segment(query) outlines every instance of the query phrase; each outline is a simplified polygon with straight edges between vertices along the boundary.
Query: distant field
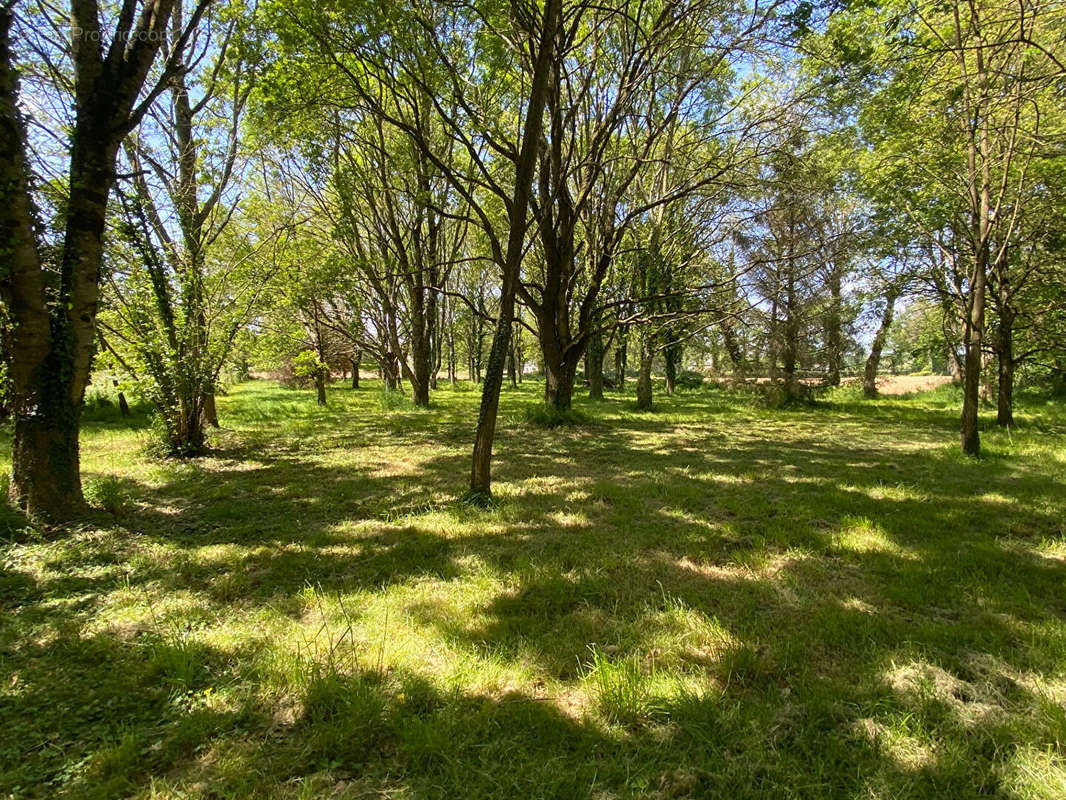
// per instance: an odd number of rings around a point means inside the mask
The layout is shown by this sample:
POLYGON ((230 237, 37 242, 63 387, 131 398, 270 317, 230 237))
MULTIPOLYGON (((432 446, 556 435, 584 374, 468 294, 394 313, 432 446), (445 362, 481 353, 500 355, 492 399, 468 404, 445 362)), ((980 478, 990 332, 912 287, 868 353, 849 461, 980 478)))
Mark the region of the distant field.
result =
MULTIPOLYGON (((874 798, 1066 798, 1066 407, 1023 396, 1013 435, 987 426, 980 461, 959 456, 956 389, 863 402, 853 386, 837 390, 812 410, 764 410, 744 395, 709 389, 658 398, 656 413, 635 413, 630 397, 577 403, 588 424, 548 431, 525 420, 543 387, 505 390, 496 453, 498 507, 482 512, 456 502, 465 485, 479 393, 472 386, 440 391, 427 412, 384 394, 374 380, 357 392, 337 384, 320 410, 311 393, 253 380, 218 398, 223 430, 210 457, 186 463, 154 461, 144 454, 146 416, 128 424, 107 406, 91 410, 82 442, 88 495, 111 512, 62 536, 26 535, 9 512, 0 560, 0 797, 67 798, 874 798)), ((919 380, 907 378, 881 389, 887 394, 919 380)))
MULTIPOLYGON (((952 380, 951 376, 933 375, 885 375, 878 379, 877 384, 878 390, 881 394, 893 396, 933 390, 939 387, 951 384, 952 380)), ((860 379, 853 379, 861 383, 860 379)))

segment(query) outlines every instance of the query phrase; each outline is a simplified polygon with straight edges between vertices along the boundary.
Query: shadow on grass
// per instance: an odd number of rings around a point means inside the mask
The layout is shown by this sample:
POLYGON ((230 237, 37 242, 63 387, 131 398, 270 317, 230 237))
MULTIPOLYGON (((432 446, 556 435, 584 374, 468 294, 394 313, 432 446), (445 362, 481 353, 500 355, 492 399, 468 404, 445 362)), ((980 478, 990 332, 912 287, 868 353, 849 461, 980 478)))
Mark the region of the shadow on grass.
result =
POLYGON ((1066 718, 1033 678, 1055 679, 1066 656, 1066 579, 1060 561, 1040 555, 1032 545, 1062 535, 1062 480, 1055 471, 1004 456, 967 462, 940 441, 949 421, 937 411, 886 426, 850 409, 781 415, 732 409, 727 398, 682 395, 656 415, 632 415, 615 399, 596 406, 603 421, 592 430, 547 431, 514 423, 500 433, 496 478, 502 506, 486 515, 453 502, 459 476, 465 475, 472 397, 454 393, 429 412, 400 411, 383 421, 341 405, 325 413, 293 414, 297 429, 272 430, 270 408, 291 401, 280 389, 209 460, 165 467, 154 483, 125 482, 136 510, 117 518, 115 535, 91 535, 48 551, 42 563, 5 562, 3 585, 4 762, 13 766, 0 788, 38 796, 116 796, 147 792, 153 781, 219 797, 389 794, 435 797, 973 796, 1006 792, 1017 754, 1029 748, 1058 751, 1066 740, 1066 718), (187 643, 181 622, 206 628, 232 614, 276 614, 300 623, 308 585, 328 594, 377 593, 464 657, 526 671, 535 679, 520 690, 477 694, 426 669, 380 673, 361 668, 296 686, 287 717, 254 665, 269 643, 251 637, 232 648, 187 643), (650 685, 642 712, 626 725, 604 721, 584 683, 590 647, 637 664, 650 685), (165 632, 95 623, 96 609, 115 591, 185 598, 179 614, 159 621, 165 632), (496 588, 470 612, 433 596, 403 594, 404 586, 487 578, 496 588))

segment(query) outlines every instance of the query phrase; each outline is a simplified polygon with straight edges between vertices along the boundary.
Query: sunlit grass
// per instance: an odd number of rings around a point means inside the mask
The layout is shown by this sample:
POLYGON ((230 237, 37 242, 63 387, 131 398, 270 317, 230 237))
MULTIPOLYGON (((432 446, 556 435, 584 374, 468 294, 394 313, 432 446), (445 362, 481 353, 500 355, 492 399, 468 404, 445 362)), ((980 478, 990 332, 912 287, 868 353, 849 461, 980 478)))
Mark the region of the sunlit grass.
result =
POLYGON ((629 396, 578 405, 577 424, 552 427, 527 411, 541 396, 539 383, 504 392, 495 468, 497 504, 484 511, 461 504, 478 399, 475 391, 443 389, 428 412, 386 395, 371 381, 359 392, 334 386, 323 410, 310 393, 253 381, 218 399, 222 424, 208 456, 192 462, 154 461, 145 454, 147 414, 123 421, 103 403, 89 413, 82 442, 87 494, 100 510, 95 520, 58 535, 24 530, 10 511, 0 561, 0 796, 177 798, 536 797, 1058 797, 1066 774, 1066 415, 1061 407, 1027 398, 1014 433, 984 430, 985 456, 975 461, 957 455, 957 400, 950 387, 922 396, 867 401, 842 391, 817 408, 781 412, 715 388, 657 398, 657 412, 637 413, 629 396))

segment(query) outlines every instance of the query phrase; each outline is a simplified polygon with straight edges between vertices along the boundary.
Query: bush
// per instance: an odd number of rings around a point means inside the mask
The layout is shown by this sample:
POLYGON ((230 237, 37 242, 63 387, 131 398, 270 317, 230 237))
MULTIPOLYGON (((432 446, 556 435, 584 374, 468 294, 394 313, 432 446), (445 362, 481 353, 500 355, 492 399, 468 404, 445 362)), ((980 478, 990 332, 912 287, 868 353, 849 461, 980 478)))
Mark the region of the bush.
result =
POLYGON ((123 513, 130 507, 130 497, 128 492, 121 481, 113 476, 107 476, 87 482, 84 492, 85 498, 90 504, 110 513, 116 515, 123 513))
POLYGON ((862 386, 861 381, 853 381, 834 387, 826 387, 821 391, 820 396, 823 400, 832 403, 847 403, 862 402, 866 400, 862 386))
POLYGON ((391 390, 383 386, 379 399, 381 410, 385 412, 408 409, 413 405, 410 399, 404 392, 397 389, 391 390))
POLYGON ((481 385, 476 383, 471 380, 467 380, 459 379, 455 384, 451 384, 446 377, 440 380, 440 388, 462 393, 468 393, 481 390, 481 385))
POLYGON ((85 393, 83 405, 83 412, 90 414, 97 412, 106 411, 116 407, 116 403, 107 390, 92 385, 85 393))
POLYGON ((144 441, 143 450, 148 457, 159 460, 171 458, 175 455, 174 448, 166 421, 159 412, 152 414, 144 441))
POLYGON ((529 424, 539 427, 551 429, 561 427, 572 427, 586 425, 592 420, 582 412, 572 408, 568 409, 561 409, 542 403, 530 404, 525 409, 525 421, 529 424))
POLYGON ((704 377, 701 373, 691 370, 684 370, 676 376, 675 384, 679 388, 689 390, 699 389, 702 385, 704 381, 704 377))
POLYGON ((800 383, 795 385, 791 393, 783 384, 769 384, 764 395, 768 408, 785 409, 803 407, 812 407, 816 405, 814 387, 800 383))
POLYGON ((796 384, 795 393, 790 394, 785 385, 780 382, 770 382, 768 383, 749 383, 738 386, 738 390, 746 392, 750 395, 754 404, 760 407, 773 410, 783 410, 792 408, 811 407, 816 405, 814 387, 804 384, 796 384))

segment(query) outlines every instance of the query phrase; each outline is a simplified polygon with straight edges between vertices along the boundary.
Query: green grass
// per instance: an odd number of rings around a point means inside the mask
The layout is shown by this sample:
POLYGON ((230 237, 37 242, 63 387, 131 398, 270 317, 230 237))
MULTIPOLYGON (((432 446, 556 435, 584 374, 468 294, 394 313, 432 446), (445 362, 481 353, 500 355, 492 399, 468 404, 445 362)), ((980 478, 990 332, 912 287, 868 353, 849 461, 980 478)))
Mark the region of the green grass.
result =
POLYGON ((486 511, 462 503, 478 399, 475 391, 440 391, 429 411, 386 397, 373 382, 360 391, 331 387, 328 408, 316 408, 313 393, 253 381, 218 399, 223 429, 209 458, 161 462, 144 455, 149 423, 142 412, 127 422, 101 403, 85 423, 82 465, 98 517, 62 534, 35 534, 5 510, 0 555, 0 798, 619 798, 623 797, 1062 798, 1066 782, 1066 408, 1027 397, 1013 435, 986 427, 981 460, 957 454, 957 398, 951 393, 869 401, 841 392, 813 408, 770 412, 746 397, 711 388, 656 399, 656 413, 637 413, 630 396, 577 405, 583 425, 548 429, 526 410, 541 394, 539 383, 504 392, 495 461, 496 502, 486 511))

